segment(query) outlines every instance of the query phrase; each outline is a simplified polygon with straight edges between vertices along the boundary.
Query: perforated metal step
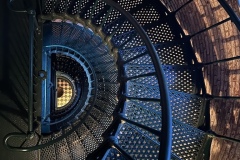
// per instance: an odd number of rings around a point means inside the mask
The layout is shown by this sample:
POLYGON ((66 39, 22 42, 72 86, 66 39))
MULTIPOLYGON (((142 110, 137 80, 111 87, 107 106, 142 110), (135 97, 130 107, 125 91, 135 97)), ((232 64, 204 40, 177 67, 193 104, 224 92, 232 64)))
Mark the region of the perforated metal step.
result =
MULTIPOLYGON (((52 145, 50 145, 42 149, 41 150, 40 157, 41 155, 40 159, 42 160, 43 159, 48 160, 52 160, 50 159, 55 160, 56 160, 56 155, 55 148, 54 144, 52 145)), ((51 141, 51 136, 47 136, 49 137, 44 137, 42 140, 42 142, 43 144, 48 142, 51 141)))
MULTIPOLYGON (((83 115, 87 114, 88 110, 78 117, 75 117, 77 122, 82 120, 85 122, 79 128, 68 137, 59 143, 64 149, 56 149, 56 144, 54 145, 55 151, 60 153, 55 158, 59 159, 84 159, 89 154, 98 148, 103 139, 102 134, 109 126, 113 120, 112 118, 115 108, 120 107, 129 119, 158 130, 161 128, 161 110, 159 104, 159 93, 157 80, 155 76, 142 76, 145 74, 156 72, 155 71, 147 51, 145 45, 140 37, 135 31, 133 26, 119 12, 107 5, 102 1, 88 0, 56 1, 45 0, 44 3, 43 13, 46 19, 50 20, 57 19, 60 23, 51 22, 44 25, 44 45, 61 45, 69 47, 77 51, 92 63, 97 78, 98 84, 95 104, 89 113, 88 119, 82 119, 83 115), (117 56, 108 54, 116 49, 121 60, 128 62, 124 65, 125 79, 125 88, 123 90, 127 100, 123 106, 119 106, 119 97, 123 92, 118 90, 120 86, 118 83, 119 78, 118 67, 115 63, 117 56), (61 155, 60 152, 69 155, 61 155), (99 36, 94 33, 98 32, 99 36)), ((143 0, 117 0, 118 3, 135 18, 146 32, 156 49, 160 60, 165 64, 163 67, 168 85, 170 89, 171 106, 173 110, 174 124, 173 128, 174 132, 172 153, 172 159, 194 159, 204 142, 205 134, 199 130, 188 125, 198 126, 204 104, 204 99, 193 94, 201 92, 201 86, 197 80, 201 71, 193 67, 196 61, 193 55, 187 53, 192 52, 190 42, 185 41, 183 32, 176 20, 163 5, 156 0, 151 1, 143 0)), ((158 159, 159 145, 158 138, 146 131, 126 123, 119 125, 118 131, 115 135, 118 140, 118 144, 135 159, 158 159)), ((112 148, 107 150, 103 159, 124 159, 120 152, 112 148)))
POLYGON ((122 125, 121 126, 118 133, 116 134, 117 136, 118 142, 121 147, 129 154, 135 159, 157 159, 159 151, 159 145, 157 144, 153 141, 146 135, 145 135, 139 130, 133 127, 129 124, 126 123, 122 125))
MULTIPOLYGON (((197 79, 199 72, 202 73, 198 70, 196 70, 192 67, 184 65, 162 65, 163 68, 167 82, 169 89, 189 93, 198 93, 200 89, 199 86, 197 79)), ((126 78, 129 78, 139 76, 146 74, 155 72, 153 65, 139 64, 133 64, 129 65, 124 65, 126 78)), ((154 86, 158 85, 156 77, 152 76, 146 76, 142 77, 136 78, 132 80, 131 81, 144 84, 149 84, 153 86, 154 86)))
POLYGON ((103 137, 101 137, 102 133, 106 130, 91 116, 88 116, 85 122, 85 124, 87 127, 91 132, 91 133, 95 138, 98 142, 99 144, 103 141, 103 137))
MULTIPOLYGON (((106 109, 103 111, 98 110, 97 108, 93 107, 91 113, 90 113, 93 118, 100 124, 103 129, 104 132, 107 128, 108 128, 112 121, 112 117, 108 115, 107 114, 105 111, 106 110, 108 110, 108 108, 104 108, 106 109)), ((98 130, 97 132, 99 132, 98 130)))
MULTIPOLYGON (((205 140, 208 136, 203 132, 192 126, 183 123, 176 120, 173 120, 173 134, 172 153, 176 154, 179 157, 183 159, 192 159, 196 158, 198 153, 203 145, 205 140)), ((139 123, 144 124, 142 125, 148 126, 157 130, 160 130, 161 126, 161 112, 160 114, 153 111, 144 106, 138 106, 126 105, 126 114, 127 118, 139 123)), ((124 139, 124 134, 129 140, 128 144, 129 143, 133 143, 138 139, 135 135, 137 134, 131 134, 127 136, 128 132, 131 132, 130 128, 128 129, 124 128, 119 131, 119 138, 122 133, 122 139, 124 139)), ((141 128, 141 132, 148 136, 151 139, 155 141, 156 144, 157 140, 157 137, 142 129, 141 128)), ((129 146, 133 146, 136 144, 129 144, 129 146)), ((126 141, 123 142, 127 143, 126 141)), ((121 143, 120 140, 119 143, 121 143)), ((154 150, 157 151, 157 149, 154 150)))
MULTIPOLYGON (((154 44, 171 42, 176 40, 180 40, 180 33, 178 36, 175 32, 174 34, 174 30, 173 26, 172 29, 170 25, 168 22, 163 22, 165 23, 158 22, 160 23, 152 24, 145 24, 143 27, 151 40, 153 43, 154 44)), ((130 23, 129 25, 126 21, 117 32, 115 36, 112 40, 113 45, 118 48, 123 49, 138 47, 143 46, 144 44, 139 35, 135 32, 133 27, 132 27, 130 23), (123 33, 118 35, 117 34, 117 33, 123 33), (131 30, 129 32, 129 29, 133 29, 131 30)))
POLYGON ((73 132, 71 135, 66 138, 68 146, 71 152, 70 155, 71 153, 71 159, 73 160, 77 159, 76 160, 78 159, 81 160, 85 159, 87 155, 86 155, 83 144, 81 142, 76 132, 73 132))
MULTIPOLYGON (((195 61, 193 56, 191 55, 193 54, 186 54, 190 52, 191 52, 191 44, 183 39, 182 40, 164 43, 161 43, 154 45, 157 52, 160 60, 161 60, 162 64, 171 65, 182 65, 191 64, 193 59, 195 61)), ((145 46, 140 46, 138 47, 131 48, 125 49, 119 49, 119 55, 123 60, 124 61, 129 61, 129 64, 140 64, 141 61, 141 64, 152 64, 152 62, 145 46), (136 57, 139 56, 141 57, 136 57)))
MULTIPOLYGON (((173 117, 191 125, 196 126, 200 125, 202 122, 201 123, 202 114, 204 113, 205 99, 199 96, 194 95, 183 92, 179 92, 174 90, 170 90, 169 92, 170 98, 170 105, 171 103, 173 117)), ((126 91, 126 96, 130 98, 131 100, 134 96, 134 99, 138 99, 139 101, 126 102, 127 104, 132 105, 139 105, 145 107, 150 107, 151 109, 152 104, 150 105, 146 102, 140 100, 144 100, 146 98, 153 102, 148 102, 150 103, 157 103, 158 99, 160 100, 158 95, 160 94, 158 88, 158 87, 153 86, 144 84, 131 82, 127 82, 126 91)), ((156 108, 158 109, 152 108, 156 113, 157 111, 159 115, 160 107, 156 108)), ((158 104, 154 104, 155 107, 158 104)))
MULTIPOLYGON (((56 154, 56 159, 62 159, 71 160, 71 151, 67 142, 66 139, 63 139, 58 142, 54 144, 54 146, 56 154)), ((59 132, 60 133, 55 136, 61 136, 59 135, 63 133, 59 132)))
POLYGON ((104 44, 102 43, 102 39, 98 36, 94 35, 93 31, 89 29, 85 28, 81 25, 63 22, 53 22, 49 23, 45 23, 43 27, 44 32, 43 37, 43 44, 44 46, 53 45, 61 45, 72 48, 73 49, 79 51, 83 55, 87 54, 86 58, 87 56, 92 57, 97 55, 95 54, 99 54, 99 55, 103 54, 108 51, 108 50, 104 44))
POLYGON ((122 153, 119 153, 116 149, 112 148, 111 148, 107 150, 103 158, 103 160, 125 160, 125 158, 120 154, 122 153))

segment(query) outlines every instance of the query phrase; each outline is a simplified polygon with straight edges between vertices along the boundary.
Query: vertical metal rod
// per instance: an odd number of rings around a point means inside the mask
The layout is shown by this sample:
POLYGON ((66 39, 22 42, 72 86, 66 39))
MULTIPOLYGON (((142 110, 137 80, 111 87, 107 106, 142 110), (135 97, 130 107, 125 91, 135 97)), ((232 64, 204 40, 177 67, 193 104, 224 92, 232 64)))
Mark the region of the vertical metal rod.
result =
POLYGON ((240 96, 220 96, 210 95, 206 95, 205 94, 206 98, 213 99, 240 99, 240 96))
POLYGON ((65 2, 65 13, 67 13, 68 5, 67 5, 69 1, 67 0, 65 2))
MULTIPOLYGON (((218 0, 218 1, 222 6, 226 12, 227 12, 230 17, 232 22, 234 22, 236 26, 238 29, 239 31, 240 29, 240 19, 229 5, 226 1, 227 0, 218 0)), ((239 0, 238 1, 239 3, 239 0)))
POLYGON ((146 56, 148 52, 146 50, 145 52, 135 56, 123 62, 123 64, 126 64, 134 60, 144 56, 145 54, 146 56))
POLYGON ((240 56, 235 56, 237 57, 233 57, 220 60, 212 61, 214 62, 202 63, 203 67, 204 66, 215 64, 219 63, 226 62, 238 59, 240 59, 240 56))
POLYGON ((81 5, 83 0, 80 0, 79 2, 78 13, 79 17, 81 12, 81 10, 80 12, 81 8, 81 5))
POLYGON ((240 139, 237 139, 229 137, 222 135, 220 135, 211 130, 209 132, 208 130, 208 135, 214 138, 217 138, 230 141, 236 143, 240 143, 240 139))
POLYGON ((90 18, 89 16, 90 20, 91 20, 96 7, 97 7, 99 0, 95 0, 93 7, 91 11, 90 18))
POLYGON ((113 147, 117 150, 119 151, 117 152, 120 152, 125 159, 129 160, 133 160, 133 159, 122 147, 118 145, 115 139, 117 138, 115 137, 109 137, 110 142, 113 147))
POLYGON ((44 13, 42 12, 43 8, 43 3, 44 5, 43 1, 38 0, 38 4, 40 12, 40 14, 44 13))
POLYGON ((167 84, 161 64, 156 51, 151 41, 144 30, 132 16, 132 15, 119 5, 115 2, 111 0, 105 0, 103 1, 117 9, 120 13, 126 16, 128 20, 134 27, 142 39, 145 44, 154 65, 159 85, 159 89, 161 94, 161 100, 160 104, 162 108, 162 114, 163 112, 162 119, 162 133, 160 149, 159 154, 159 159, 164 160, 168 160, 170 159, 170 155, 172 143, 172 110, 170 106, 169 94, 168 91, 167 84))
POLYGON ((137 35, 136 31, 135 33, 134 31, 132 34, 131 32, 131 37, 127 40, 121 44, 120 44, 118 48, 123 48, 126 44, 134 39, 137 35))
POLYGON ((215 27, 217 27, 217 26, 222 24, 230 20, 231 20, 231 18, 227 18, 227 19, 221 21, 211 26, 199 31, 198 32, 193 34, 188 37, 191 38, 199 34, 209 30, 215 27))
POLYGON ((129 81, 130 80, 139 78, 143 77, 152 76, 156 75, 156 72, 150 72, 152 73, 141 74, 136 76, 128 77, 124 78, 126 77, 123 77, 125 81, 129 81))
POLYGON ((161 100, 162 99, 152 98, 142 98, 130 97, 125 95, 121 95, 124 96, 128 99, 133 100, 145 101, 156 102, 160 102, 161 100))
POLYGON ((28 11, 29 19, 29 32, 30 30, 29 39, 29 80, 28 89, 29 87, 28 96, 28 132, 33 132, 33 62, 34 44, 34 33, 35 23, 34 25, 35 14, 36 14, 35 10, 30 10, 28 11))
POLYGON ((123 22, 121 23, 117 22, 118 26, 116 28, 109 36, 109 37, 113 37, 122 26, 126 20, 124 16, 123 16, 118 19, 122 20, 119 22, 123 22))
POLYGON ((53 0, 52 3, 51 10, 52 8, 52 13, 56 12, 55 11, 54 12, 55 8, 57 8, 57 4, 59 3, 59 0, 53 0))
POLYGON ((109 16, 113 9, 114 8, 110 7, 107 12, 107 13, 102 22, 100 26, 98 27, 102 28, 109 16))
POLYGON ((145 130, 148 131, 153 134, 159 137, 161 137, 161 132, 156 130, 152 128, 141 124, 137 122, 135 122, 131 120, 126 118, 123 114, 120 114, 118 115, 120 119, 129 123, 145 130))
POLYGON ((190 0, 184 4, 175 11, 171 13, 174 14, 174 15, 183 8, 193 1, 194 0, 190 0))

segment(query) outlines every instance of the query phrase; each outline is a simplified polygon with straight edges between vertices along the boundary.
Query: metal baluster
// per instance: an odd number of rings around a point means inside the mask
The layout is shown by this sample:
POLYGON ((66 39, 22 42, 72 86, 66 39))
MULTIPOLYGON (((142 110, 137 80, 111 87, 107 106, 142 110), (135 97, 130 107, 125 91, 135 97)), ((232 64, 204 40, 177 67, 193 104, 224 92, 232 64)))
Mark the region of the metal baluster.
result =
POLYGON ((90 20, 91 20, 96 7, 97 7, 99 0, 95 0, 92 10, 91 9, 90 20))
POLYGON ((79 4, 78 11, 79 17, 80 15, 81 5, 83 0, 79 0, 79 4))
POLYGON ((135 76, 129 77, 123 77, 124 81, 128 81, 134 79, 136 79, 142 77, 152 76, 156 75, 156 72, 150 72, 152 73, 148 73, 135 76))
POLYGON ((159 137, 161 136, 161 132, 149 127, 133 121, 126 118, 125 115, 121 114, 119 114, 118 117, 119 118, 122 120, 134 125, 147 131, 148 131, 153 134, 159 137))
POLYGON ((123 64, 129 63, 130 62, 141 57, 145 55, 147 55, 148 52, 146 50, 145 52, 135 56, 123 62, 123 64))
POLYGON ((110 137, 109 138, 110 142, 113 147, 117 150, 119 151, 117 152, 120 152, 123 156, 125 158, 128 160, 134 160, 122 147, 118 145, 116 141, 118 141, 115 139, 117 138, 112 136, 110 137))
POLYGON ((190 0, 184 4, 175 11, 170 14, 173 14, 174 15, 183 8, 192 2, 194 0, 190 0))
POLYGON ((113 9, 114 8, 110 7, 107 12, 107 13, 102 22, 100 26, 98 27, 102 28, 109 16, 113 9))
POLYGON ((160 99, 152 98, 143 98, 131 97, 124 95, 122 95, 126 98, 132 100, 138 100, 143 101, 156 102, 160 102, 160 99))
POLYGON ((217 26, 222 24, 232 19, 230 18, 228 18, 215 24, 202 30, 198 31, 198 32, 188 36, 190 39, 199 34, 209 30, 215 27, 217 27, 217 26))

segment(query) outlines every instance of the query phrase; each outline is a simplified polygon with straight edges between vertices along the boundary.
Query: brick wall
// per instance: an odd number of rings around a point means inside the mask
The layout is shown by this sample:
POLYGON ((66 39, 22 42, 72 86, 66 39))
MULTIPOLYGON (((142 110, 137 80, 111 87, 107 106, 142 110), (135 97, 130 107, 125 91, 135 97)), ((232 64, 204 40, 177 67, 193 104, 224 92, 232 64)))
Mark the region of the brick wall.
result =
MULTIPOLYGON (((217 60, 228 58, 236 56, 240 56, 240 34, 233 22, 229 21, 225 23, 193 37, 191 41, 197 58, 199 62, 211 62, 217 60)), ((225 19, 229 17, 228 15, 218 2, 217 0, 195 0, 176 13, 176 16, 186 35, 191 35, 201 30, 225 19)), ((207 92, 210 94, 224 96, 228 95, 231 96, 240 96, 240 60, 234 60, 234 61, 211 65, 204 68, 203 71, 207 92)), ((216 133, 240 139, 240 120, 239 116, 240 108, 240 100, 213 100, 210 107, 211 119, 211 127, 216 133)), ((211 149, 211 160, 228 160, 230 159, 235 160, 240 159, 240 144, 225 141, 217 139, 214 139, 211 149)), ((162 0, 170 11, 174 11, 186 2, 188 0, 162 0)), ((229 4, 237 14, 240 16, 239 8, 237 4, 237 0, 227 0, 229 4)))

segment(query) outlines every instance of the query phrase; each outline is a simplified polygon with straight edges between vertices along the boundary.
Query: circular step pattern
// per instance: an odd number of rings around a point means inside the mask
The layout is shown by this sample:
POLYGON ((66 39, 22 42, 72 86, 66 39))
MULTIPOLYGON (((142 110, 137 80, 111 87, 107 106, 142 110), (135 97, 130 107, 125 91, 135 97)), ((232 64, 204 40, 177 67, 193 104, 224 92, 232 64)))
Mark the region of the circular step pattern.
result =
POLYGON ((63 73, 56 73, 56 87, 57 85, 56 92, 57 101, 56 105, 56 109, 61 109, 66 107, 71 104, 74 99, 76 95, 76 88, 73 80, 67 75, 63 73))
POLYGON ((46 79, 44 85, 49 86, 43 90, 43 107, 44 109, 42 113, 42 133, 49 133, 57 131, 68 126, 83 112, 85 111, 87 107, 95 103, 95 98, 90 98, 95 96, 96 90, 94 86, 96 83, 96 76, 94 71, 91 65, 85 58, 80 55, 75 51, 69 48, 57 45, 53 45, 44 47, 44 53, 48 69, 48 75, 50 77, 46 79), (48 94, 50 98, 44 96, 48 94))
MULTIPOLYGON (((47 20, 44 25, 44 46, 58 45, 65 46, 77 51, 81 55, 88 60, 96 74, 97 83, 96 100, 92 108, 78 115, 67 128, 63 128, 59 133, 63 135, 75 126, 79 126, 70 135, 53 145, 45 148, 41 150, 42 159, 50 159, 51 154, 55 154, 57 159, 84 159, 94 157, 91 159, 123 159, 129 156, 135 159, 158 159, 160 145, 158 136, 146 129, 142 128, 134 122, 150 128, 160 133, 162 125, 162 110, 159 104, 161 94, 158 88, 157 78, 154 74, 155 70, 151 59, 144 43, 133 27, 120 12, 107 5, 104 1, 86 0, 80 1, 76 0, 70 1, 56 1, 45 0, 42 18, 47 20), (117 112, 123 114, 129 121, 118 120, 117 112), (108 138, 114 136, 113 140, 108 138), (82 118, 87 114, 87 118, 82 118)), ((141 26, 145 30, 157 51, 159 58, 162 62, 169 89, 170 99, 173 110, 173 136, 172 159, 193 159, 197 157, 207 138, 206 134, 197 128, 202 125, 201 116, 203 112, 204 99, 196 95, 201 92, 202 87, 198 82, 203 80, 197 76, 201 71, 196 69, 192 64, 196 63, 194 55, 188 54, 190 45, 190 41, 186 41, 182 30, 179 26, 177 21, 174 17, 169 15, 169 11, 158 1, 138 0, 134 1, 116 0, 123 8, 131 13, 141 26)), ((55 139, 54 134, 47 138, 50 140, 55 139)))

